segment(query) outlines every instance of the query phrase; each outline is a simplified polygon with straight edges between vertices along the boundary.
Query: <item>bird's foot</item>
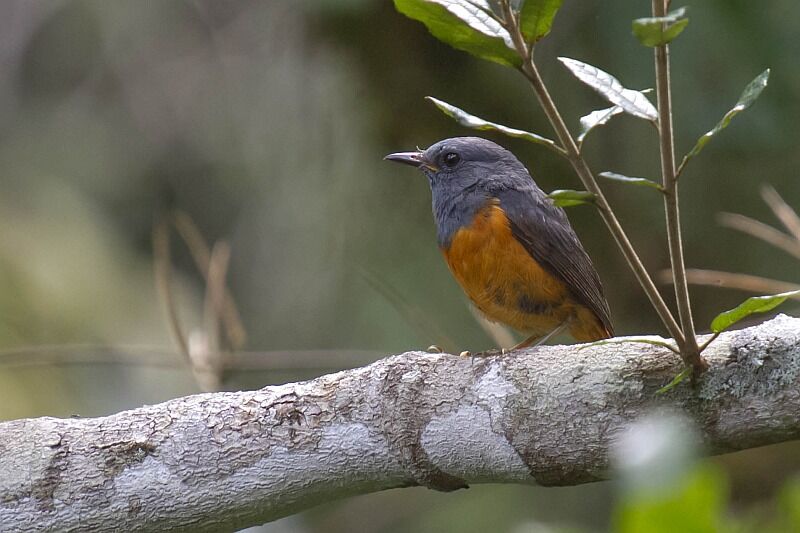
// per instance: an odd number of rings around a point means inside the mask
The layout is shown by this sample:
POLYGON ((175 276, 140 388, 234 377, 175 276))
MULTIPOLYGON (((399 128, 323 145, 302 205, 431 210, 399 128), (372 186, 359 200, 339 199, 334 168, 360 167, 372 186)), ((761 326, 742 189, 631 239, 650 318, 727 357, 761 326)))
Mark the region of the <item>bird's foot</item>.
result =
MULTIPOLYGON (((458 355, 461 357, 468 357, 472 358, 481 357, 491 357, 501 355, 505 355, 511 351, 511 350, 503 348, 501 349, 491 349, 474 353, 467 350, 461 351, 458 355)), ((430 345, 425 351, 428 353, 443 353, 443 351, 438 345, 430 345)))
POLYGON ((504 355, 508 352, 504 349, 491 349, 483 351, 472 354, 472 357, 491 357, 500 355, 504 355))

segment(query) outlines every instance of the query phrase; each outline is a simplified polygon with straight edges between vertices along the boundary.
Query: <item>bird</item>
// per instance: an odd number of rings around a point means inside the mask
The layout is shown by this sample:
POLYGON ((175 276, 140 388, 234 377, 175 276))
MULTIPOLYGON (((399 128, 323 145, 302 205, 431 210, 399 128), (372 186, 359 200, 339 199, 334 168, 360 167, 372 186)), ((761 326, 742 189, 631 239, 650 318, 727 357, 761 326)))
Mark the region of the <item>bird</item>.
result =
POLYGON ((571 225, 564 210, 556 205, 535 182, 526 168, 510 151, 487 139, 476 137, 456 137, 442 140, 423 150, 391 153, 383 159, 416 167, 428 178, 432 196, 432 207, 439 247, 451 272, 472 303, 489 320, 507 325, 529 336, 512 349, 539 345, 565 330, 578 342, 590 342, 613 337, 613 328, 609 308, 598 274, 571 225))

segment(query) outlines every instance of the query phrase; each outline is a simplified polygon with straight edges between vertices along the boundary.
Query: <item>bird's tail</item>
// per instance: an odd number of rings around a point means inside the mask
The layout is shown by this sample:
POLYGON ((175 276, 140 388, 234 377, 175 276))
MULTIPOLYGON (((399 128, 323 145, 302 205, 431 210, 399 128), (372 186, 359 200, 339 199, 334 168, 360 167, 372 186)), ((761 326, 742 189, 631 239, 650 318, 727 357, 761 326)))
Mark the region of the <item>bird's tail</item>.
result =
POLYGON ((579 310, 570 325, 570 333, 578 342, 591 342, 610 338, 614 335, 612 327, 603 323, 593 312, 585 308, 579 310))

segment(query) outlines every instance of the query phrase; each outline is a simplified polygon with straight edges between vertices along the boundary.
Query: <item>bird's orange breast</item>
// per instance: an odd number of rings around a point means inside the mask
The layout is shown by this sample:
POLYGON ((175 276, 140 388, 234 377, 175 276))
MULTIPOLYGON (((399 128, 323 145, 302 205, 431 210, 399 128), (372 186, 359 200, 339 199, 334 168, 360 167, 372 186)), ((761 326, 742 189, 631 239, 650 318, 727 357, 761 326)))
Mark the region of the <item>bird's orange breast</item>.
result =
POLYGON ((490 320, 500 322, 525 332, 545 334, 570 319, 570 332, 577 340, 592 340, 606 336, 593 312, 576 301, 565 283, 542 267, 513 236, 508 218, 496 199, 476 213, 471 225, 460 228, 454 235, 449 246, 442 250, 451 272, 475 305, 490 320))

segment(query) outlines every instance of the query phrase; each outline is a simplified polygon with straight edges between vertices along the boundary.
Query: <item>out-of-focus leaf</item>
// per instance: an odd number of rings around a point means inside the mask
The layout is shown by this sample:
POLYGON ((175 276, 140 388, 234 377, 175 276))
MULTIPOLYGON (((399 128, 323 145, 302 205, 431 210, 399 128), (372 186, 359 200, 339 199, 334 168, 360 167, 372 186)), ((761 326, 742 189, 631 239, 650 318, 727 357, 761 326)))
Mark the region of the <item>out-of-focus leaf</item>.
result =
POLYGON ((692 367, 687 367, 681 372, 669 383, 657 391, 656 394, 664 394, 668 392, 678 385, 688 377, 692 374, 692 367))
POLYGON ((476 56, 516 68, 522 61, 513 49, 513 43, 507 31, 490 15, 491 11, 486 0, 393 0, 398 11, 412 19, 422 22, 435 37, 453 47, 470 53, 476 56))
POLYGON ((595 195, 587 191, 567 190, 554 190, 547 196, 552 199, 555 205, 559 207, 568 207, 585 204, 593 204, 595 201, 595 195))
POLYGON ((659 46, 668 43, 678 36, 685 28, 690 20, 684 17, 687 9, 683 7, 669 13, 663 17, 648 17, 635 19, 632 24, 633 33, 643 45, 651 47, 659 46))
POLYGON ((751 297, 735 308, 721 313, 714 318, 710 327, 714 333, 720 333, 739 321, 755 313, 760 313, 767 312, 775 308, 781 304, 787 299, 800 294, 800 290, 797 290, 774 295, 751 297))
POLYGON ((767 85, 770 73, 770 69, 766 69, 752 81, 746 87, 735 106, 727 112, 714 128, 700 137, 690 152, 686 155, 681 163, 680 167, 681 171, 691 157, 698 155, 712 137, 728 126, 733 117, 752 105, 767 85))
POLYGON ((599 176, 611 180, 623 183, 654 188, 663 192, 663 186, 655 181, 646 178, 638 177, 631 177, 616 173, 607 171, 599 173, 599 176))
POLYGON ((623 533, 671 533, 675 532, 708 533, 715 533, 726 530, 725 513, 725 504, 727 493, 727 484, 721 471, 710 464, 696 469, 685 476, 683 480, 673 486, 666 486, 657 491, 642 491, 629 494, 618 506, 615 511, 614 530, 623 533))
POLYGON ((560 57, 559 59, 578 79, 591 87, 611 103, 620 107, 626 112, 637 117, 652 121, 657 120, 657 110, 642 92, 626 88, 613 76, 595 67, 574 59, 560 57))
POLYGON ((580 118, 581 131, 577 137, 577 141, 579 145, 583 143, 583 141, 590 131, 599 126, 604 125, 613 117, 624 112, 620 106, 615 105, 611 107, 594 111, 580 118))
POLYGON ((470 114, 459 108, 430 96, 425 98, 430 101, 435 105, 444 113, 452 118, 461 125, 472 129, 488 131, 496 131, 512 137, 524 139, 534 143, 543 145, 560 153, 564 152, 552 140, 533 133, 508 127, 503 125, 487 121, 470 114))
POLYGON ((548 34, 550 30, 555 16, 561 5, 563 0, 524 0, 521 11, 520 18, 520 25, 522 33, 527 42, 535 42, 548 34))

